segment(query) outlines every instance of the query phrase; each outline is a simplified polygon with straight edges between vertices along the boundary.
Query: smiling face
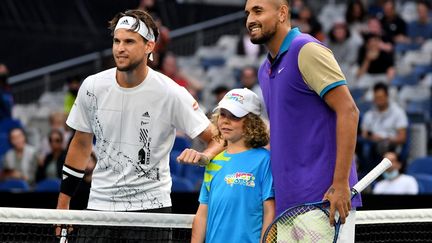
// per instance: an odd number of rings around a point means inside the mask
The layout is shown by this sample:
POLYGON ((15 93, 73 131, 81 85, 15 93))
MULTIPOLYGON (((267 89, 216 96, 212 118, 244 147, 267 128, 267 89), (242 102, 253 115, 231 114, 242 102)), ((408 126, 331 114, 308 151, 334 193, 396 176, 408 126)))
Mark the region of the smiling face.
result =
POLYGON ((279 10, 280 8, 278 4, 279 0, 269 0, 265 1, 259 0, 247 0, 245 7, 245 13, 247 18, 246 23, 246 27, 249 32, 250 36, 251 42, 255 44, 265 44, 269 42, 275 35, 277 31, 280 20, 279 16, 280 14, 279 10))
POLYGON ((136 32, 125 29, 119 29, 115 31, 113 41, 113 45, 112 49, 115 62, 118 70, 127 72, 135 70, 139 65, 147 63, 147 43, 145 43, 143 38, 136 32))

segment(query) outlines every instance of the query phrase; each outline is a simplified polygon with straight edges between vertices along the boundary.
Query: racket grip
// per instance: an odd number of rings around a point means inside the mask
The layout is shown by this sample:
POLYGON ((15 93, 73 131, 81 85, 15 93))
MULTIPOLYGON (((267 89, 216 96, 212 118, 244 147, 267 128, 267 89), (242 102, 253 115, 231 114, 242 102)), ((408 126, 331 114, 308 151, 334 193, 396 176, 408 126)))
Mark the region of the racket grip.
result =
POLYGON ((362 191, 378 177, 392 165, 391 161, 389 159, 385 158, 377 165, 377 166, 359 181, 353 188, 355 190, 355 194, 359 193, 362 191))
POLYGON ((61 231, 61 237, 59 242, 61 243, 65 243, 69 242, 67 240, 67 230, 66 228, 62 228, 61 231))

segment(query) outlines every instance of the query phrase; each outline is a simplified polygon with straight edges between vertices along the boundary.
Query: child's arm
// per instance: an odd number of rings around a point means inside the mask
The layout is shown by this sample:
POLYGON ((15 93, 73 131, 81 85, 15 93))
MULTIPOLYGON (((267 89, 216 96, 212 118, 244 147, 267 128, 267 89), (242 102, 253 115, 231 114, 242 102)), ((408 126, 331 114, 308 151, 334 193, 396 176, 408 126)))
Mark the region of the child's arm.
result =
POLYGON ((192 236, 191 243, 203 243, 205 239, 206 228, 207 222, 208 207, 207 204, 200 204, 196 214, 193 221, 192 230, 192 236))
POLYGON ((266 230, 273 220, 275 216, 275 203, 273 198, 271 198, 263 202, 263 225, 261 233, 261 238, 260 242, 262 242, 262 239, 266 230))

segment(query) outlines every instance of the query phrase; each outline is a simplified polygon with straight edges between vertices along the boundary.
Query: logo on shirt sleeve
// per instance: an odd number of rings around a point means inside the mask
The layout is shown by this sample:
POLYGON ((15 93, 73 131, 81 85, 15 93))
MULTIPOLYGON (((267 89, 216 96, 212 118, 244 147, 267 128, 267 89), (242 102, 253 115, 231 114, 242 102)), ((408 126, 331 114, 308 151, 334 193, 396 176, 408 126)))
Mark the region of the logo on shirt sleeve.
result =
POLYGON ((194 110, 198 110, 199 106, 198 102, 196 101, 195 100, 192 106, 194 110))

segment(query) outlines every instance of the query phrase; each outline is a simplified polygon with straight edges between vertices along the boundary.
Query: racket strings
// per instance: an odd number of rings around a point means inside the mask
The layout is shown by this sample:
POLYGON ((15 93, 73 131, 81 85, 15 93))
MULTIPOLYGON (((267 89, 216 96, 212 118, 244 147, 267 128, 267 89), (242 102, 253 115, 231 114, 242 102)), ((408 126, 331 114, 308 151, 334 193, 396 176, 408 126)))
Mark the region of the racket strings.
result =
POLYGON ((265 239, 265 242, 277 242, 281 243, 296 242, 298 243, 303 242, 312 242, 316 243, 327 242, 333 242, 335 230, 329 223, 328 215, 321 209, 315 206, 302 206, 291 209, 282 215, 276 223, 271 226, 265 239))

